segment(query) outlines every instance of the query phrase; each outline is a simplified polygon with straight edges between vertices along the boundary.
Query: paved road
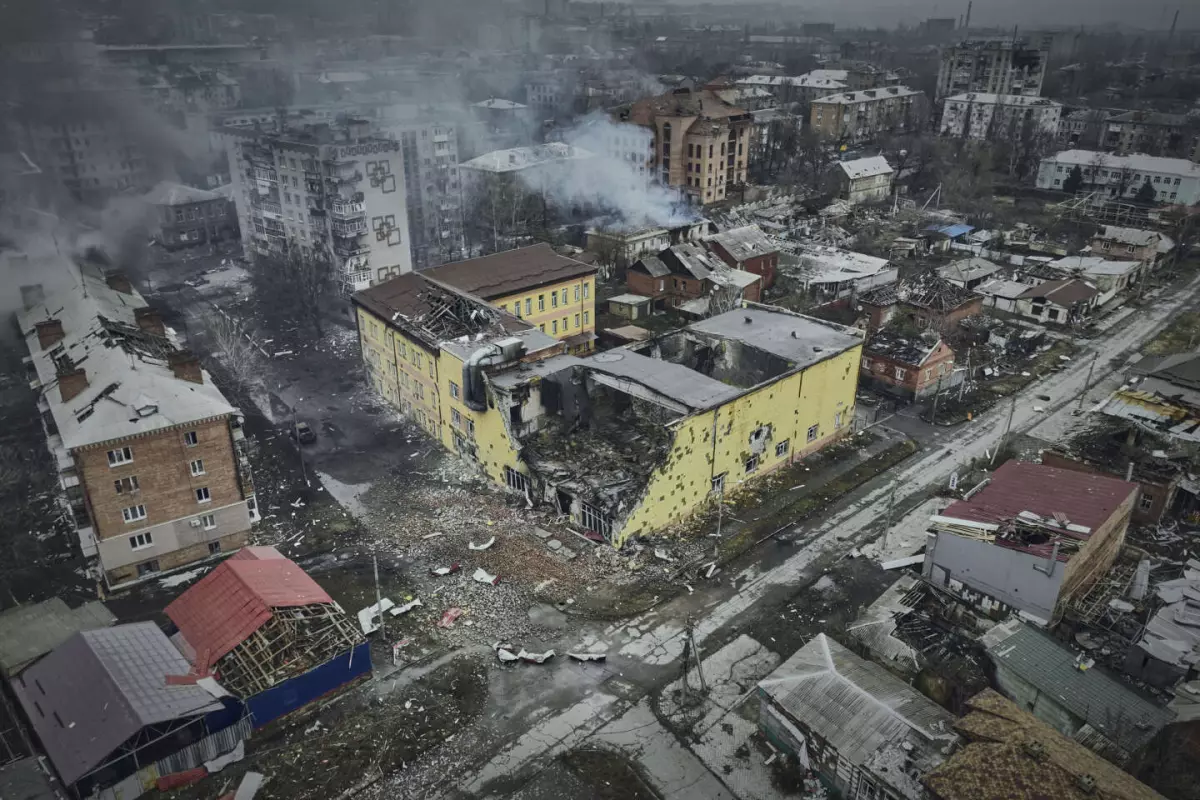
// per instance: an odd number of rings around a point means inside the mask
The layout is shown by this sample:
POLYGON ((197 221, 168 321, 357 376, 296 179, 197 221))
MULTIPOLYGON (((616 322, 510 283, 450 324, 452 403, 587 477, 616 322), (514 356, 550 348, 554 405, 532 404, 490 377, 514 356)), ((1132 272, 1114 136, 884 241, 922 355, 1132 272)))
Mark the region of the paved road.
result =
MULTIPOLYGON (((620 670, 625 680, 649 695, 656 692, 678 673, 675 666, 683 651, 685 618, 696 617, 695 639, 703 653, 717 651, 743 623, 819 577, 819 568, 880 535, 893 480, 897 482, 897 507, 932 484, 945 481, 959 465, 993 451, 1004 430, 1012 407, 1003 402, 970 423, 934 435, 924 451, 872 486, 847 498, 817 526, 796 532, 799 546, 789 558, 766 570, 752 563, 729 583, 697 590, 633 620, 585 631, 581 647, 606 650, 610 655, 610 673, 620 670)), ((556 755, 584 742, 614 744, 613 728, 624 720, 662 737, 671 735, 646 715, 644 696, 620 697, 605 693, 602 686, 581 682, 577 696, 559 697, 530 717, 535 721, 474 772, 466 787, 480 796, 502 795, 512 786, 505 779, 533 773, 556 755)), ((1124 324, 1103 339, 1094 340, 1062 370, 1030 385, 1018 398, 1012 415, 1011 432, 1020 433, 1034 427, 1053 411, 1073 403, 1084 388, 1093 354, 1098 354, 1092 385, 1111 376, 1110 362, 1134 351, 1166 325, 1175 314, 1196 304, 1199 277, 1182 290, 1160 298, 1154 307, 1129 315, 1124 324)), ((666 745, 648 750, 645 735, 628 752, 652 779, 662 774, 659 790, 674 796, 680 787, 716 778, 696 772, 705 769, 695 756, 666 745)), ((900 518, 896 527, 920 523, 915 519, 900 518)), ((929 515, 924 504, 911 513, 917 516, 929 515)))

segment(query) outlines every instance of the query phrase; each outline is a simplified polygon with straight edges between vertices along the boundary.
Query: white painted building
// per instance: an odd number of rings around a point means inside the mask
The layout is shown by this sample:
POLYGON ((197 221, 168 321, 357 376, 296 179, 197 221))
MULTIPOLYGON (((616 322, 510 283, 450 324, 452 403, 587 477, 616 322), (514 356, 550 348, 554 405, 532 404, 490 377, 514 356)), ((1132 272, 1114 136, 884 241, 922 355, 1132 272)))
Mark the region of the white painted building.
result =
POLYGON ((1038 188, 1062 191, 1065 182, 1075 167, 1079 166, 1084 182, 1079 192, 1096 192, 1095 202, 1099 203, 1119 197, 1126 199, 1132 199, 1147 181, 1155 191, 1155 201, 1166 204, 1193 205, 1200 201, 1200 164, 1183 159, 1162 158, 1138 154, 1122 156, 1087 150, 1067 150, 1041 160, 1037 178, 1038 188))
POLYGON ((365 119, 346 123, 293 126, 279 133, 232 127, 222 127, 234 188, 233 195, 247 252, 261 257, 280 256, 295 248, 306 254, 322 253, 333 260, 336 278, 345 292, 357 291, 412 270, 404 168, 399 141, 376 136, 365 119))
POLYGON ((852 204, 881 202, 889 198, 891 194, 894 176, 894 171, 883 156, 871 157, 839 162, 836 167, 838 180, 840 188, 839 195, 852 204))
POLYGON ((1056 136, 1062 113, 1062 104, 1042 97, 1006 94, 978 93, 960 93, 943 100, 940 135, 979 140, 997 141, 1019 139, 1028 130, 1032 135, 1049 138, 1056 136))

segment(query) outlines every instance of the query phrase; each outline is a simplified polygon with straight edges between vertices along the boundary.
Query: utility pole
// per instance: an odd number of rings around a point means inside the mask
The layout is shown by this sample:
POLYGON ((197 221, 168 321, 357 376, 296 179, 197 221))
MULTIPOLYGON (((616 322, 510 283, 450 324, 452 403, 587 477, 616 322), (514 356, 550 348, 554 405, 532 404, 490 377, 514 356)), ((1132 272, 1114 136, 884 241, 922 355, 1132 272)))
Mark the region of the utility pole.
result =
POLYGON ((1009 413, 1005 429, 989 461, 989 466, 994 463, 996 456, 1004 445, 1009 434, 1016 407, 1017 395, 1013 394, 1009 413))
POLYGON ((936 419, 938 404, 940 397, 940 391, 943 379, 943 376, 939 375, 936 389, 935 390, 935 396, 932 407, 930 423, 932 427, 936 427, 936 419))
POLYGON ((958 396, 958 401, 961 402, 963 398, 964 392, 967 384, 970 379, 971 371, 970 365, 971 353, 971 348, 968 346, 967 357, 966 375, 960 385, 960 390, 958 396))
POLYGON ((381 601, 381 594, 379 582, 379 575, 377 555, 373 553, 373 567, 376 604, 375 609, 378 614, 380 639, 382 641, 386 641, 385 621, 381 601))
POLYGON ((885 528, 883 533, 881 549, 885 549, 887 545, 888 536, 893 523, 893 515, 895 504, 895 499, 898 482, 898 480, 893 480, 889 494, 885 520, 885 528))
POLYGON ((683 704, 687 704, 689 696, 688 678, 692 660, 695 659, 695 667, 702 693, 707 694, 708 688, 705 680, 697 646, 694 637, 694 619, 689 615, 686 622, 686 626, 683 654, 682 673, 682 696, 683 704))
POLYGON ((1099 355, 1098 351, 1093 357, 1089 369, 1085 384, 1079 395, 1076 414, 1081 413, 1085 397, 1091 382, 1095 365, 1099 355))

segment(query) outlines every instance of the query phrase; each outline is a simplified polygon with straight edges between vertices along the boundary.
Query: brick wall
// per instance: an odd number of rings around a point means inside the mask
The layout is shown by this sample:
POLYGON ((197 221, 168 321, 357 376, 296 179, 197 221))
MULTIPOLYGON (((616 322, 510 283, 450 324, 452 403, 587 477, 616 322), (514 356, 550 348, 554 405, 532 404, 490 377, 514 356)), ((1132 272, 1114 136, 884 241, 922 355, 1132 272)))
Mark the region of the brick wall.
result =
POLYGON ((239 488, 228 418, 200 424, 180 426, 142 437, 134 437, 94 448, 75 451, 75 458, 98 539, 129 535, 133 532, 176 519, 206 513, 206 509, 223 507, 243 499, 239 488), (130 463, 109 467, 107 451, 129 446, 133 457, 130 463), (121 510, 138 504, 145 505, 147 515, 144 520, 126 524, 121 510), (113 482, 136 476, 139 490, 117 492, 113 482), (207 486, 211 497, 210 502, 198 503, 194 490, 207 486), (197 459, 203 460, 204 475, 191 475, 190 462, 197 459), (198 444, 187 446, 184 436, 193 430, 198 444))
MULTIPOLYGON (((157 557, 158 571, 168 571, 208 557, 215 554, 208 542, 194 544, 157 557)), ((225 553, 236 551, 248 543, 249 531, 245 530, 219 537, 214 541, 219 542, 216 552, 225 553)), ((106 576, 110 585, 115 585, 136 579, 139 575, 138 564, 132 564, 106 571, 106 576)))

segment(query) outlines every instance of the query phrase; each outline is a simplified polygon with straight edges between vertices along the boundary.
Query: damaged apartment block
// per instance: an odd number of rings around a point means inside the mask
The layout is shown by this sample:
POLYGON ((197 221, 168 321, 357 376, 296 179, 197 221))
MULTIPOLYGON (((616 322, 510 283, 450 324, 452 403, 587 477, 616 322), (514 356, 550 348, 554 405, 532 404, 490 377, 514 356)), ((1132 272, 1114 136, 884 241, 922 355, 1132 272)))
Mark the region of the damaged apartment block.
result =
POLYGON ((44 266, 71 270, 79 277, 49 295, 39 286, 21 288, 26 308, 16 315, 27 345, 48 445, 58 465, 64 515, 74 523, 84 556, 97 559, 99 569, 110 588, 236 549, 244 545, 257 509, 240 418, 192 353, 181 349, 174 335, 123 274, 105 273, 96 263, 44 266))

